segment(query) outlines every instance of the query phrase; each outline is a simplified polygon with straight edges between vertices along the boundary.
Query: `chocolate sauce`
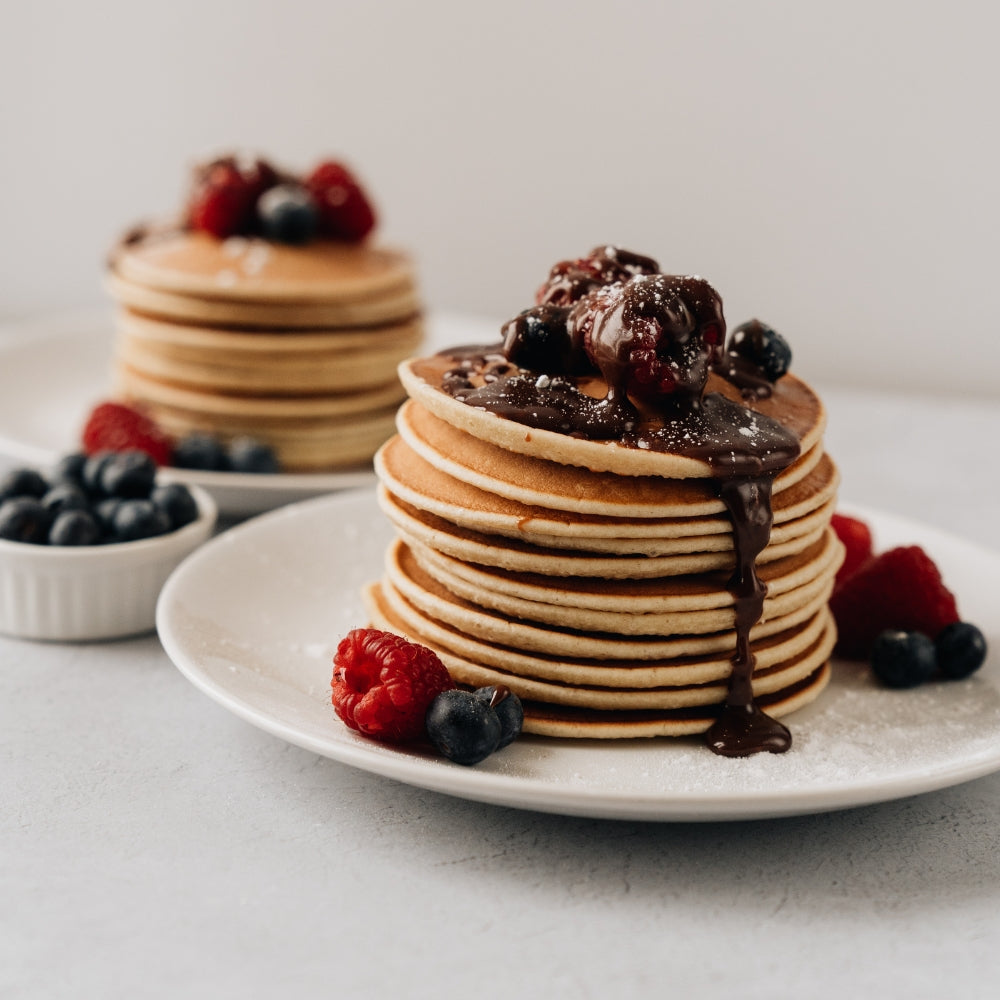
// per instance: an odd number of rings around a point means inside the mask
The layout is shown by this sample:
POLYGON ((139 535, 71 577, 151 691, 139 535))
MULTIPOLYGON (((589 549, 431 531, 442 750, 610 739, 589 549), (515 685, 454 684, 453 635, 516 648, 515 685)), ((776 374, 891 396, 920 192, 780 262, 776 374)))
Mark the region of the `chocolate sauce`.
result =
POLYGON ((725 321, 719 295, 701 278, 657 274, 655 261, 608 246, 581 260, 555 265, 538 297, 542 309, 527 310, 506 326, 502 346, 446 352, 454 366, 443 377, 441 388, 458 400, 528 426, 591 440, 615 440, 627 447, 699 458, 709 464, 717 493, 729 513, 733 529, 735 569, 729 585, 735 604, 735 648, 727 697, 705 740, 714 753, 741 757, 763 751, 784 752, 792 745, 788 728, 761 711, 751 691, 755 661, 749 633, 760 618, 767 588, 756 572, 756 559, 768 543, 773 521, 771 498, 774 477, 799 457, 799 438, 781 423, 718 392, 705 392, 710 371, 740 388, 747 403, 767 395, 765 376, 744 358, 724 351, 725 321), (520 366, 531 353, 532 324, 542 324, 551 353, 545 354, 545 372, 520 366), (579 361, 581 354, 591 360, 589 373, 579 361))

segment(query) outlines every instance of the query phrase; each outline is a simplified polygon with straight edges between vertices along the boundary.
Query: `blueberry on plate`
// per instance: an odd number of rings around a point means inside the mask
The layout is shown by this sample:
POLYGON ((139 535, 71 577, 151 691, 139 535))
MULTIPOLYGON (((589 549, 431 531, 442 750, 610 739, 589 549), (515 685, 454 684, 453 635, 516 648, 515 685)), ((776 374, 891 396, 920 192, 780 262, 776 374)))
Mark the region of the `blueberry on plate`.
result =
POLYGON ((86 546, 98 544, 102 535, 102 529, 94 515, 87 509, 65 509, 56 515, 48 534, 48 544, 55 546, 86 546))
POLYGON ((790 370, 792 355, 790 347, 784 337, 772 328, 758 320, 754 319, 738 326, 732 332, 727 349, 729 353, 734 354, 755 365, 770 382, 775 382, 790 370))
POLYGON ((937 671, 937 659, 934 643, 922 633, 896 630, 885 630, 876 637, 870 656, 870 663, 875 676, 887 687, 902 689, 916 687, 930 679, 937 671))
POLYGON ((114 539, 121 542, 144 539, 164 534, 170 531, 170 522, 167 514, 148 499, 124 499, 115 511, 112 522, 114 539))
POLYGON ((45 544, 52 519, 52 515, 36 497, 18 496, 3 501, 0 505, 0 539, 35 544, 45 544))
POLYGON ((25 497, 40 498, 49 489, 49 484, 42 475, 35 470, 26 468, 17 468, 9 471, 0 478, 0 501, 18 497, 25 497))
POLYGON ((149 499, 154 505, 165 513, 170 522, 171 530, 176 530, 196 520, 198 516, 198 510, 197 503, 190 491, 185 485, 178 483, 169 483, 155 486, 150 495, 149 499))
POLYGON ((185 436, 176 445, 173 456, 174 467, 203 471, 229 471, 229 461, 227 452, 221 441, 213 435, 202 432, 195 432, 185 436))
POLYGON ((425 727, 430 741, 442 755, 458 764, 471 765, 478 763, 494 752, 499 746, 502 730, 500 720, 488 701, 478 698, 473 692, 456 689, 452 689, 439 694, 430 705, 425 718, 425 727))
POLYGON ((280 472, 280 466, 274 450, 267 444, 249 436, 244 436, 233 439, 228 450, 231 471, 242 473, 263 474, 271 474, 280 472))
POLYGON ((511 743, 520 734, 524 719, 524 711, 520 698, 503 685, 477 688, 473 695, 492 707, 498 718, 501 725, 501 737, 497 749, 502 749, 511 743))
POLYGON ((304 244, 313 238, 319 230, 320 212, 315 200, 306 188, 297 184, 287 183, 277 185, 268 190, 258 199, 257 212, 263 234, 267 239, 289 244, 304 244))
POLYGON ((973 624, 966 622, 955 622, 942 630, 935 639, 935 645, 938 667, 944 677, 950 679, 962 679, 969 676, 980 668, 985 661, 987 650, 987 644, 983 633, 973 624))

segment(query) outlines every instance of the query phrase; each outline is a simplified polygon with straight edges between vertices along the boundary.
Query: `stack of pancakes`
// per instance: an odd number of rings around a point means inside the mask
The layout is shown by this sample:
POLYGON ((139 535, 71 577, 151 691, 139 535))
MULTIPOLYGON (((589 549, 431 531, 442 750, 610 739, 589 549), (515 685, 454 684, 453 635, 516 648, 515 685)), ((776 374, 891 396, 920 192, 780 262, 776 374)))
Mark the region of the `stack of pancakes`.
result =
MULTIPOLYGON (((474 686, 504 683, 525 701, 527 732, 558 736, 611 738, 699 733, 710 729, 725 698, 734 654, 735 601, 729 585, 734 566, 732 525, 706 462, 686 456, 644 450, 532 428, 459 401, 441 389, 442 378, 455 361, 444 354, 406 362, 399 371, 410 398, 399 411, 396 434, 376 455, 381 506, 396 528, 382 579, 366 589, 367 611, 376 626, 406 635, 436 650, 458 683, 474 686)), ((762 617, 749 634, 756 664, 753 680, 754 701, 770 716, 780 717, 813 700, 827 683, 836 630, 826 605, 843 550, 829 526, 839 477, 821 442, 825 418, 822 403, 805 383, 788 374, 775 385, 771 396, 746 405, 780 421, 800 438, 800 456, 774 480, 772 536, 756 563, 767 590, 762 617)), ((742 402, 738 389, 712 374, 707 389, 742 402)))
POLYGON ((393 431, 393 416, 403 395, 395 367, 418 347, 423 335, 413 266, 404 254, 389 249, 319 239, 301 247, 239 236, 221 240, 200 232, 167 229, 134 232, 112 255, 108 279, 111 292, 120 306, 115 361, 116 394, 143 406, 165 430, 178 438, 192 432, 209 432, 225 441, 247 434, 272 445, 285 471, 328 471, 366 462, 393 431))

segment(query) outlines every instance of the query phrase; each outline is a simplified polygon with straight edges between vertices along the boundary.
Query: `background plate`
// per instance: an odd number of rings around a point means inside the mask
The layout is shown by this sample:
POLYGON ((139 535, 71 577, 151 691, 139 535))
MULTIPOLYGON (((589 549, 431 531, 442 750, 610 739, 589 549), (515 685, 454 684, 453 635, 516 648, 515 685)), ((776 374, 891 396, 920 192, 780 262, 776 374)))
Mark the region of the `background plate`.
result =
POLYGON ((474 800, 557 813, 626 819, 665 820, 747 819, 810 813, 888 800, 952 785, 1000 769, 1000 632, 990 595, 1000 591, 1000 558, 946 534, 884 514, 855 510, 872 524, 882 548, 905 543, 921 544, 937 559, 947 582, 958 594, 963 615, 983 628, 992 650, 988 663, 968 682, 934 683, 913 691, 896 692, 878 688, 861 665, 836 662, 833 682, 817 703, 789 717, 794 743, 790 753, 730 760, 713 755, 699 740, 561 741, 526 736, 476 767, 467 768, 420 753, 387 748, 355 735, 336 718, 328 699, 332 654, 345 632, 367 623, 358 591, 363 583, 378 577, 392 531, 368 490, 296 503, 225 532, 188 558, 166 583, 158 607, 158 629, 168 656, 197 687, 242 718, 290 742, 336 760, 407 783, 474 800))

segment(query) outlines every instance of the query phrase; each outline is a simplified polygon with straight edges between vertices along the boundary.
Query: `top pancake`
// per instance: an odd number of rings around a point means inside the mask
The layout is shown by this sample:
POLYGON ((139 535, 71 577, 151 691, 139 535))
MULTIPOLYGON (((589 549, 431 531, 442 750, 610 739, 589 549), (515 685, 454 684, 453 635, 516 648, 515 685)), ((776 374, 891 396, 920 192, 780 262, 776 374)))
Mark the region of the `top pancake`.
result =
MULTIPOLYGON (((404 361, 399 368, 400 378, 409 396, 441 420, 481 440, 515 453, 600 472, 608 472, 624 476, 656 476, 673 479, 714 478, 715 473, 708 462, 680 454, 631 448, 616 441, 590 440, 528 426, 456 400, 440 388, 444 374, 457 365, 447 353, 404 361)), ((789 373, 776 383, 770 396, 749 404, 742 400, 738 389, 718 376, 709 376, 707 392, 717 392, 779 422, 799 438, 801 453, 806 453, 820 440, 825 424, 825 412, 821 399, 802 381, 789 373)), ((599 399, 606 391, 606 385, 595 376, 587 392, 599 399)))
POLYGON ((154 231, 121 245, 112 256, 111 269, 121 281, 156 291, 212 299, 282 303, 333 303, 366 301, 399 293, 414 285, 414 274, 408 256, 397 250, 318 239, 300 247, 238 236, 223 241, 201 232, 169 230, 154 231))

